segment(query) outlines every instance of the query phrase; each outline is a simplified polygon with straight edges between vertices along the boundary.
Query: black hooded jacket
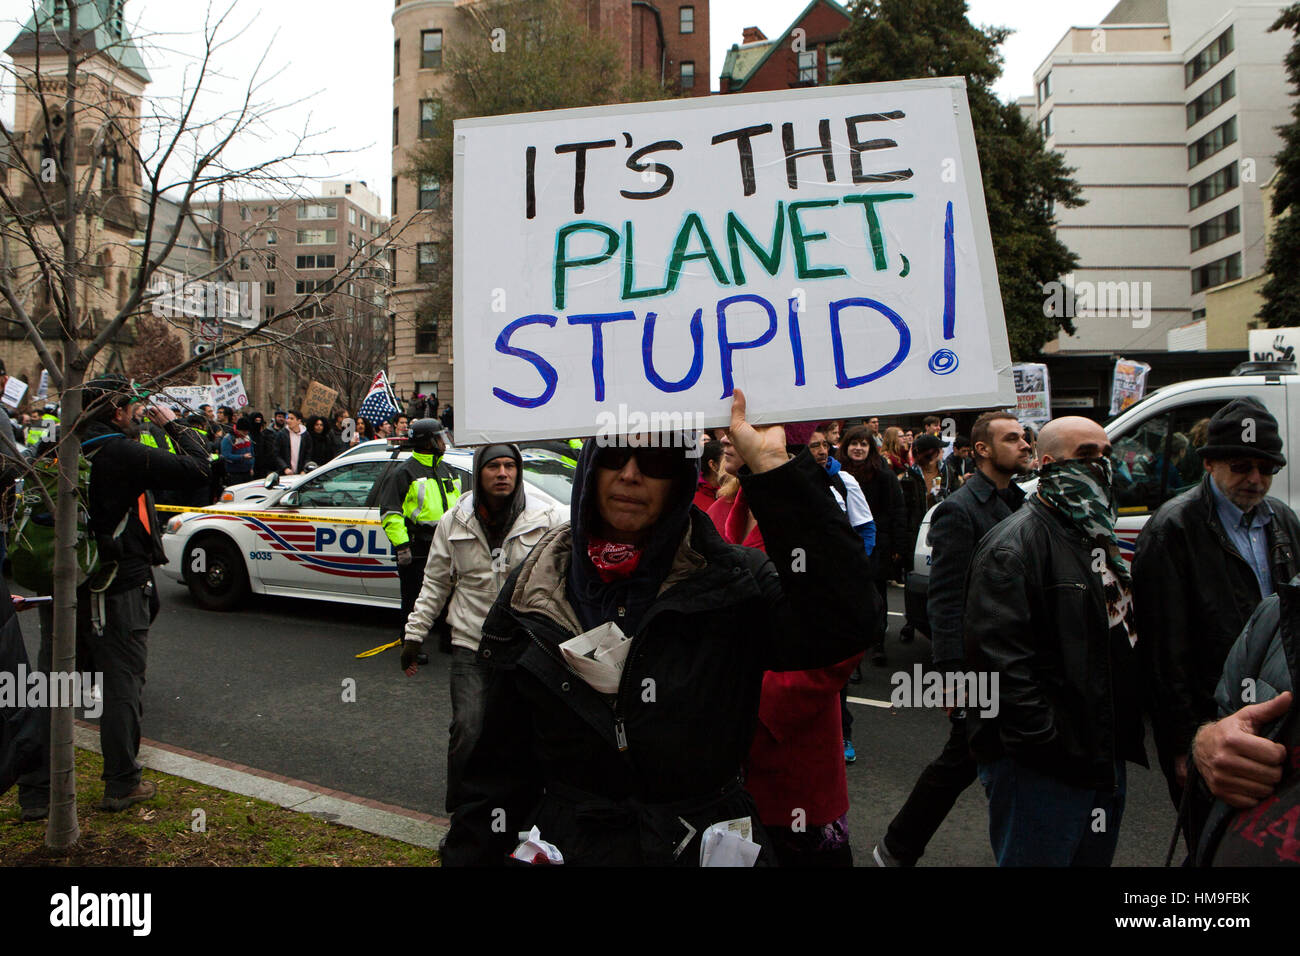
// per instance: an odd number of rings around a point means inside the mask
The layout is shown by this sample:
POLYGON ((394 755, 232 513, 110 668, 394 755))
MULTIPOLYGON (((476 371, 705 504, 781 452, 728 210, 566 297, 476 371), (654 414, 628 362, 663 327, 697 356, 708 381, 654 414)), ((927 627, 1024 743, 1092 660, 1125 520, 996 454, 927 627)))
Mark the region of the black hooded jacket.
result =
POLYGON ((586 555, 586 542, 594 522, 594 439, 582 451, 572 502, 573 522, 550 531, 508 579, 484 623, 478 661, 487 666, 482 733, 447 799, 453 822, 443 850, 443 865, 502 865, 518 843, 517 835, 535 824, 571 865, 698 865, 701 832, 711 824, 749 816, 765 863, 773 859, 753 801, 740 780, 756 722, 763 672, 827 667, 862 651, 871 632, 870 605, 853 601, 844 609, 824 600, 825 593, 852 593, 869 579, 862 543, 827 490, 829 476, 806 452, 776 470, 740 476, 744 492, 764 531, 767 553, 725 543, 704 514, 691 506, 698 460, 685 456, 664 514, 652 532, 637 571, 626 582, 599 585, 586 555), (600 694, 568 667, 558 645, 606 620, 633 637, 616 695, 600 694))

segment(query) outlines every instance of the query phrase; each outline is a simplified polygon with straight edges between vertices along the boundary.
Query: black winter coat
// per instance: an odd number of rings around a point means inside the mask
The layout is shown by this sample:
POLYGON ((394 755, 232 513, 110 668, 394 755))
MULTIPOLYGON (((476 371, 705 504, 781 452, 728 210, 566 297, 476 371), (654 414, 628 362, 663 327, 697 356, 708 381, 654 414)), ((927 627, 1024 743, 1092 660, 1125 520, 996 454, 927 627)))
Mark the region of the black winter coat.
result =
POLYGON ((616 697, 601 695, 566 666, 557 646, 582 630, 564 583, 571 554, 570 525, 550 531, 508 580, 484 624, 479 660, 489 666, 481 740, 469 755, 458 790, 447 795, 453 821, 441 858, 446 865, 503 865, 521 833, 537 824, 542 838, 556 845, 570 865, 698 865, 701 831, 711 824, 748 816, 765 863, 773 859, 752 798, 739 783, 757 718, 763 672, 827 667, 861 652, 872 629, 870 603, 826 601, 826 593, 853 594, 867 573, 867 559, 859 539, 825 488, 829 476, 806 452, 777 470, 741 477, 743 491, 762 529, 768 554, 724 543, 704 513, 692 508, 670 571, 636 629, 616 697))
MULTIPOLYGON (((1171 775, 1174 757, 1187 753, 1198 726, 1216 717, 1214 694, 1228 653, 1262 598, 1257 577, 1229 540, 1221 524, 1207 473, 1200 484, 1164 504, 1148 522, 1138 539, 1133 564, 1134 602, 1144 661, 1150 676, 1145 681, 1158 754, 1167 776, 1171 775)), ((1272 497, 1266 498, 1274 517, 1267 530, 1274 588, 1291 580, 1300 569, 1296 558, 1300 537, 1300 518, 1282 502, 1272 497)))
POLYGON ((1110 789, 1115 783, 1115 762, 1124 759, 1147 766, 1137 684, 1138 658, 1125 636, 1112 640, 1100 574, 1093 570, 1093 544, 1035 496, 986 535, 972 562, 963 627, 970 666, 999 674, 998 714, 986 717, 973 708, 967 708, 970 747, 979 762, 990 762, 1005 755, 1073 786, 1110 789))
POLYGON ((91 461, 88 498, 89 528, 96 538, 100 563, 118 562, 117 573, 107 593, 117 593, 142 584, 151 577, 151 566, 166 562, 162 554, 160 522, 150 500, 146 512, 151 527, 146 528, 140 519, 138 501, 141 495, 164 490, 191 491, 206 486, 210 479, 210 459, 198 432, 173 421, 165 427, 177 449, 177 454, 139 444, 101 421, 91 421, 84 429, 81 446, 91 461), (127 520, 120 535, 115 533, 124 516, 127 520))
POLYGON ((906 535, 904 502, 902 492, 897 478, 888 464, 882 460, 874 476, 867 480, 858 479, 876 525, 876 540, 871 557, 871 566, 876 577, 886 576, 893 570, 892 555, 896 553, 904 554, 902 544, 906 535))
POLYGON ((967 577, 975 550, 988 531, 1018 508, 1024 499, 1024 492, 1014 483, 1009 486, 1008 496, 1014 503, 1014 509, 999 492, 993 482, 978 470, 964 484, 938 506, 932 516, 928 539, 933 551, 927 593, 927 615, 930 626, 933 660, 940 671, 950 669, 947 665, 959 665, 965 655, 962 621, 965 604, 967 577))

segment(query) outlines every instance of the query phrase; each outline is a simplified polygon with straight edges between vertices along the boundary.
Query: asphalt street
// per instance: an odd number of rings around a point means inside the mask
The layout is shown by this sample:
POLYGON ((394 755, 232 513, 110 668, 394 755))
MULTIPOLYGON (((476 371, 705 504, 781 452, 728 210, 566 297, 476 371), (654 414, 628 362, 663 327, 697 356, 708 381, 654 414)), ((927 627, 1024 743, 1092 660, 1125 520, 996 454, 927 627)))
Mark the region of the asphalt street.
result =
MULTIPOLYGON (((355 654, 397 638, 401 621, 396 612, 320 601, 252 596, 242 610, 226 613, 200 611, 182 585, 160 573, 158 580, 162 609, 151 631, 143 733, 154 740, 380 801, 444 816, 447 729, 450 723, 447 656, 431 653, 431 664, 411 679, 400 673, 396 648, 361 660, 355 654)), ((848 767, 851 836, 858 864, 869 863, 871 847, 905 799, 922 768, 941 751, 949 727, 941 711, 854 704, 857 762, 848 767)), ((1175 818, 1160 773, 1131 767, 1116 865, 1161 865, 1175 818)), ((992 866, 984 795, 978 781, 963 794, 930 845, 921 865, 992 866)), ((891 675, 927 658, 928 640, 899 643, 903 591, 891 588, 887 666, 862 665, 864 681, 849 688, 854 697, 888 703, 891 675)), ((29 653, 35 658, 38 641, 35 615, 22 617, 29 653)))

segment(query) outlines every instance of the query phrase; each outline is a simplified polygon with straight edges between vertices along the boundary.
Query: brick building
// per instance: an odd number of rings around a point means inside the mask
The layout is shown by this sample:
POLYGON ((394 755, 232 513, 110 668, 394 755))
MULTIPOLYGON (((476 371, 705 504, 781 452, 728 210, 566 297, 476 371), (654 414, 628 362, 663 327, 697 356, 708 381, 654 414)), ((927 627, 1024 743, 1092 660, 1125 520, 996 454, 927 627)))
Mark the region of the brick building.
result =
POLYGON ((797 87, 823 85, 833 81, 840 68, 839 57, 831 55, 830 47, 837 42, 852 18, 846 8, 832 0, 812 0, 779 37, 770 41, 758 27, 745 28, 741 44, 734 44, 727 52, 720 75, 720 93, 784 90, 797 87))
MULTIPOLYGON (((429 275, 438 265, 443 237, 430 217, 419 214, 440 202, 441 187, 435 182, 419 183, 401 173, 410 165, 410 149, 431 134, 437 121, 429 93, 442 87, 443 52, 468 42, 482 42, 481 25, 465 13, 491 6, 470 0, 396 0, 394 13, 393 174, 390 201, 394 232, 402 236, 391 252, 393 333, 389 375, 398 393, 434 395, 442 406, 453 399, 451 303, 422 311, 430 286, 429 275)), ((625 53, 629 68, 650 72, 670 93, 710 94, 709 0, 686 2, 655 0, 569 0, 590 29, 615 39, 625 53)))
POLYGON ((227 367, 244 369, 250 403, 261 410, 296 406, 312 377, 340 391, 340 401, 355 413, 357 382, 369 383, 389 352, 388 268, 383 246, 388 220, 381 215, 381 198, 363 182, 324 182, 316 195, 291 199, 243 198, 196 204, 196 216, 224 259, 229 258, 229 280, 257 286, 259 321, 300 305, 299 311, 274 325, 277 336, 291 336, 275 349, 258 342, 224 360, 227 367))

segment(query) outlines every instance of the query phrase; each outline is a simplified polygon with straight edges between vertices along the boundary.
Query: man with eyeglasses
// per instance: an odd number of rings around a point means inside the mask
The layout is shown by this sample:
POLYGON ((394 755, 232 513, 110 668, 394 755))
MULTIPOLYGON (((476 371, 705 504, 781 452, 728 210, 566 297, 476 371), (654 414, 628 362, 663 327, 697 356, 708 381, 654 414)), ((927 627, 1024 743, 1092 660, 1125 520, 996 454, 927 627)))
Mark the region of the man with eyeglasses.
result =
MULTIPOLYGON (((1274 475, 1286 464, 1277 421, 1257 399, 1245 398, 1232 401, 1210 418, 1206 443, 1198 450, 1206 473, 1199 485, 1163 504, 1139 535, 1132 567, 1137 618, 1149 679, 1145 682, 1159 759, 1175 806, 1181 806, 1193 739, 1200 725, 1217 717, 1215 691, 1229 651, 1258 604, 1297 574, 1296 545, 1300 540, 1300 520, 1285 503, 1268 495, 1274 475)), ((1191 820, 1191 831, 1198 829, 1196 818, 1191 820)))

